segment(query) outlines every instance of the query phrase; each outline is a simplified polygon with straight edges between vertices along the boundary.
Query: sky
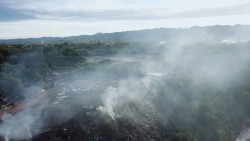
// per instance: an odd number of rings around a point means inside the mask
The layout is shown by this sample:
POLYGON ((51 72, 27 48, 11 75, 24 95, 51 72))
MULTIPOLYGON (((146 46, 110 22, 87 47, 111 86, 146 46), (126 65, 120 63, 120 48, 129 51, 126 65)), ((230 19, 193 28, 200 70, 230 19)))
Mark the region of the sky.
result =
POLYGON ((28 38, 47 37, 61 37, 81 35, 90 35, 98 33, 109 33, 122 31, 126 31, 158 28, 162 27, 167 28, 188 28, 194 26, 227 25, 243 24, 244 25, 250 24, 250 0, 178 0, 0 0, 0 39, 28 38))

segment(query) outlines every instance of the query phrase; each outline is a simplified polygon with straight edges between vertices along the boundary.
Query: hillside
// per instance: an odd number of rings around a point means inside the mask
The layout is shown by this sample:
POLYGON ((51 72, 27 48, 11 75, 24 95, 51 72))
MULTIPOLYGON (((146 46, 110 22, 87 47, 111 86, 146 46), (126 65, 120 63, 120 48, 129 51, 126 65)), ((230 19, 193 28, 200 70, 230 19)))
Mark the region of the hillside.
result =
POLYGON ((174 42, 178 42, 182 41, 183 43, 192 42, 201 42, 206 43, 204 42, 212 43, 227 42, 225 43, 245 42, 249 40, 250 34, 250 25, 237 25, 233 26, 221 25, 217 25, 213 26, 209 26, 205 27, 196 26, 189 28, 176 29, 172 28, 161 28, 149 29, 134 31, 129 31, 109 33, 99 33, 92 35, 85 35, 65 37, 52 37, 32 38, 20 39, 0 40, 0 43, 34 43, 63 42, 69 41, 73 42, 77 42, 100 41, 159 41, 174 42))

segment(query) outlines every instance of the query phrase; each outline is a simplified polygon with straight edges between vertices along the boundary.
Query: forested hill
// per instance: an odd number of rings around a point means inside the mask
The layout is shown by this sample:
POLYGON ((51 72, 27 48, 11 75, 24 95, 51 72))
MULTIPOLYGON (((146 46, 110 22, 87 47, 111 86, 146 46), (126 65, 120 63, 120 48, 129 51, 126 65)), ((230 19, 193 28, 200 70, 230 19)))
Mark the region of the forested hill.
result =
POLYGON ((34 43, 63 42, 67 41, 76 42, 101 41, 155 41, 178 42, 180 41, 185 42, 204 42, 213 43, 224 42, 228 43, 243 42, 247 42, 250 37, 250 25, 236 25, 232 26, 220 25, 211 26, 203 27, 196 26, 189 28, 176 29, 172 28, 162 28, 150 29, 134 31, 129 31, 110 33, 98 33, 94 35, 85 35, 66 37, 61 38, 59 37, 50 37, 34 38, 18 39, 4 40, 0 40, 0 43, 34 43))

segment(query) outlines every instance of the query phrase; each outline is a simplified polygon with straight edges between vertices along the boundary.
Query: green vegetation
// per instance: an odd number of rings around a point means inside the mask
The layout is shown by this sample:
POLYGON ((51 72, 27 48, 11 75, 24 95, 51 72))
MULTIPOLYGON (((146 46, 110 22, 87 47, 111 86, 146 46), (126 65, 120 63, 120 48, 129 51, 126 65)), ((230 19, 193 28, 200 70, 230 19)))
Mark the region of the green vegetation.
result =
POLYGON ((22 99, 21 95, 23 88, 28 87, 34 85, 41 85, 44 80, 50 75, 51 70, 56 71, 60 69, 67 69, 73 67, 77 67, 85 64, 86 59, 82 56, 73 48, 66 44, 61 46, 52 44, 50 44, 43 46, 35 44, 0 44, 0 50, 1 76, 0 83, 1 95, 2 99, 8 98, 8 102, 16 101, 22 99))
MULTIPOLYGON (((86 59, 84 56, 106 55, 121 54, 143 54, 147 52, 147 48, 154 43, 126 42, 97 42, 75 43, 66 42, 62 43, 57 43, 41 45, 39 44, 0 44, 0 63, 1 77, 0 84, 1 96, 3 100, 6 96, 9 102, 15 101, 18 99, 20 100, 21 95, 23 88, 28 87, 34 85, 40 85, 52 71, 61 72, 80 67, 86 66, 90 69, 95 66, 86 63, 86 59)), ((101 64, 105 64, 111 61, 104 60, 99 63, 101 64)), ((120 69, 121 74, 123 70, 120 69)))
MULTIPOLYGON (((163 111, 173 110, 171 114, 168 113, 164 116, 171 126, 171 129, 166 130, 166 141, 229 141, 235 139, 235 133, 239 131, 241 127, 241 123, 250 117, 250 65, 249 60, 243 60, 246 65, 239 69, 241 74, 239 80, 234 82, 225 88, 217 88, 212 86, 205 81, 206 77, 198 82, 194 81, 193 77, 188 77, 185 79, 180 79, 174 74, 163 79, 162 83, 169 88, 165 91, 158 91, 162 96, 154 100, 159 103, 159 109, 163 111), (179 98, 178 102, 174 101, 172 97, 179 98)), ((109 66, 113 61, 109 59, 105 59, 99 62, 87 62, 86 56, 107 55, 121 54, 124 55, 142 55, 146 54, 164 56, 161 52, 171 50, 172 45, 166 45, 167 47, 150 42, 100 42, 70 43, 66 42, 64 43, 58 43, 41 45, 35 44, 0 44, 0 61, 1 67, 0 78, 0 84, 1 106, 3 103, 3 99, 8 98, 8 102, 10 102, 22 99, 23 88, 31 86, 35 84, 40 85, 52 71, 61 72, 72 69, 81 68, 77 70, 84 73, 93 70, 104 72, 106 78, 135 76, 140 77, 146 75, 135 68, 131 68, 119 66, 117 67, 109 66)), ((218 59, 226 59, 221 57, 221 55, 227 56, 225 63, 228 63, 226 70, 237 71, 239 61, 235 61, 234 55, 238 55, 242 52, 250 52, 248 48, 250 43, 242 43, 239 48, 234 45, 218 44, 207 45, 205 44, 187 45, 183 50, 183 54, 198 57, 198 59, 193 59, 187 70, 192 75, 192 69, 196 69, 198 65, 202 64, 206 65, 214 62, 218 59), (211 58, 205 58, 211 56, 211 58)), ((113 138, 113 134, 117 133, 113 125, 103 125, 103 129, 109 138, 113 138)), ((181 63, 185 63, 185 60, 180 60, 181 63)), ((176 65, 175 70, 180 67, 176 65)))

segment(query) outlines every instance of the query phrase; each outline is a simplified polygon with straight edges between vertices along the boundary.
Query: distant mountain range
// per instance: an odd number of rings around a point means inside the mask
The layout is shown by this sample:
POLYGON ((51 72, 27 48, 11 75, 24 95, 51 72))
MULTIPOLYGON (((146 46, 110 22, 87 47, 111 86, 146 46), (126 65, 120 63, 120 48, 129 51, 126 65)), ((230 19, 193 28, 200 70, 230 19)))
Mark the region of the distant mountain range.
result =
POLYGON ((179 29, 171 28, 163 28, 149 29, 133 31, 129 31, 109 33, 99 33, 92 35, 85 35, 65 37, 50 37, 34 38, 16 39, 0 40, 0 43, 39 43, 62 42, 77 42, 100 41, 154 41, 177 42, 207 42, 211 43, 224 42, 229 43, 242 42, 246 42, 250 40, 250 25, 236 25, 232 26, 224 25, 216 25, 214 26, 208 26, 204 27, 196 26, 189 28, 177 28, 179 29))

